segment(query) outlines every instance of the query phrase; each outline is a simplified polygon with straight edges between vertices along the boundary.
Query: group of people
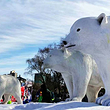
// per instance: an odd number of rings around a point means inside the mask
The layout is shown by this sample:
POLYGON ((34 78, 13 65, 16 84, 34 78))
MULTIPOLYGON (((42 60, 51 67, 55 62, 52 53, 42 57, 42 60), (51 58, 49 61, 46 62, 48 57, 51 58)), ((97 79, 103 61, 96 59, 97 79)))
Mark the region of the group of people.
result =
POLYGON ((50 103, 54 102, 58 102, 61 100, 57 100, 60 98, 58 98, 58 94, 56 92, 52 92, 48 90, 45 84, 42 84, 40 89, 39 89, 35 95, 34 97, 33 92, 35 93, 35 91, 31 90, 25 86, 24 85, 21 89, 23 104, 24 104, 28 103, 32 101, 37 102, 45 102, 50 103))
POLYGON ((24 89, 21 90, 22 94, 22 96, 23 104, 24 104, 28 103, 32 101, 32 96, 30 88, 27 88, 27 86, 25 86, 24 89))
POLYGON ((54 92, 50 91, 47 89, 45 84, 42 84, 40 89, 37 91, 36 96, 36 101, 39 102, 45 102, 50 103, 59 102, 60 101, 59 96, 56 91, 54 92))

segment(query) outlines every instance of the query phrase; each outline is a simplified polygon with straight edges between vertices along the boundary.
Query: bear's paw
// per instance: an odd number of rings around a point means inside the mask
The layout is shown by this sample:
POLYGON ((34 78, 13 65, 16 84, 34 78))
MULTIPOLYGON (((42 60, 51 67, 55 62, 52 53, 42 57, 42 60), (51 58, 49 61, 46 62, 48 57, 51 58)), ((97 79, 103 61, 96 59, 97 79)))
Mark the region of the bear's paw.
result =
POLYGON ((74 101, 81 102, 82 98, 78 97, 75 97, 71 100, 74 101))
POLYGON ((103 97, 99 97, 96 99, 96 103, 100 105, 106 106, 110 106, 110 95, 104 94, 106 95, 101 96, 103 97))
POLYGON ((65 101, 65 102, 70 101, 72 101, 72 98, 67 98, 65 101))

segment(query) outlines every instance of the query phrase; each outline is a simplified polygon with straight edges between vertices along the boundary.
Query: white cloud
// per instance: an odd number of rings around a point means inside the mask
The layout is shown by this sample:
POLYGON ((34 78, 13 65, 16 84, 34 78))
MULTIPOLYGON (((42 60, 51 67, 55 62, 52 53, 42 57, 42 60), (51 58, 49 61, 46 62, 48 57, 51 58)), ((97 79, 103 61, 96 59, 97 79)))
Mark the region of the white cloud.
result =
POLYGON ((34 57, 34 54, 35 56, 36 52, 31 53, 31 55, 28 51, 27 53, 22 54, 15 56, 14 56, 7 58, 0 59, 0 74, 6 74, 10 72, 11 70, 15 70, 17 73, 22 74, 24 73, 26 68, 27 68, 26 61, 28 59, 34 57))
POLYGON ((68 9, 66 6, 66 4, 61 1, 54 1, 46 0, 48 1, 43 0, 39 1, 33 0, 34 1, 28 0, 24 1, 26 2, 18 1, 20 2, 16 1, 12 0, 13 1, 8 2, 2 6, 1 4, 1 14, 0 16, 2 16, 0 19, 1 23, 0 28, 3 30, 0 30, 0 34, 1 32, 0 38, 2 38, 3 34, 6 38, 0 41, 1 45, 2 45, 2 50, 0 50, 0 52, 6 51, 12 49, 16 49, 16 47, 18 47, 22 44, 26 44, 37 43, 35 44, 44 43, 41 41, 46 41, 48 40, 54 42, 52 41, 57 41, 69 31, 69 30, 68 26, 72 23, 69 21, 73 21, 72 17, 67 15, 69 14, 68 9), (4 43, 1 43, 1 41, 2 42, 6 42, 4 43), (8 37, 6 37, 7 34, 8 37))
POLYGON ((26 59, 31 58, 35 56, 35 54, 36 54, 38 53, 34 52, 30 54, 29 52, 26 52, 26 53, 14 56, 13 56, 9 58, 0 59, 0 66, 7 65, 11 65, 9 64, 13 65, 17 65, 15 64, 19 65, 23 63, 20 61, 24 61, 25 64, 26 62, 25 63, 26 59))

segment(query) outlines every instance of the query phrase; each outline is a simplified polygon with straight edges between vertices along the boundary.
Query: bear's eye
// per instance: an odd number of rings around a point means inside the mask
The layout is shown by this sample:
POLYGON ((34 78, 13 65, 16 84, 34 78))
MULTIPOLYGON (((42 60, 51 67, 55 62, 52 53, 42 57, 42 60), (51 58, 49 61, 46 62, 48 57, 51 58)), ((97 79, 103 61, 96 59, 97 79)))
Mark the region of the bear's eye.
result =
POLYGON ((51 54, 50 57, 52 56, 51 54))
POLYGON ((78 33, 80 30, 80 28, 78 28, 77 31, 78 33))

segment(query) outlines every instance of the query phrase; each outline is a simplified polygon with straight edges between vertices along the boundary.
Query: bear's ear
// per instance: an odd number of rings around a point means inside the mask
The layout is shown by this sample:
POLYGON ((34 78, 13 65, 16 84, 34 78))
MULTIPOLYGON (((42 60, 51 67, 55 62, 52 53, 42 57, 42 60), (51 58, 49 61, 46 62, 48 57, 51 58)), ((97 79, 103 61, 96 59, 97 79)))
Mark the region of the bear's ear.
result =
POLYGON ((97 20, 99 23, 99 25, 104 25, 108 23, 107 16, 103 13, 102 13, 98 16, 97 20))

